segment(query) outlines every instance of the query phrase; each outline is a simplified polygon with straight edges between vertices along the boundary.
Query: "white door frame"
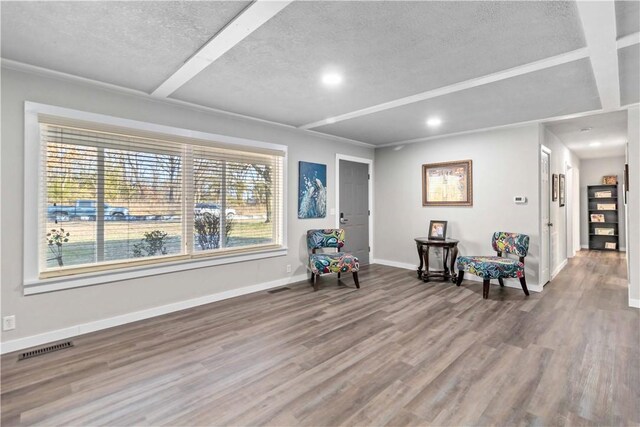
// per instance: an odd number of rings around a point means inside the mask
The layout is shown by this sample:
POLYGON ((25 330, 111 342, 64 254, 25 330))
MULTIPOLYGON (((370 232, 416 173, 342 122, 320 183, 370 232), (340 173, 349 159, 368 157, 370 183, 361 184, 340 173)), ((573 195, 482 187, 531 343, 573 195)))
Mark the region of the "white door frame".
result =
POLYGON ((340 228, 339 214, 340 212, 340 160, 344 160, 359 163, 363 163, 368 165, 369 180, 368 181, 368 209, 370 213, 368 222, 369 234, 369 245, 370 249, 369 256, 369 263, 373 265, 374 255, 374 243, 373 232, 374 210, 373 211, 374 201, 373 187, 374 177, 374 170, 373 159, 357 157, 337 153, 336 157, 335 196, 336 197, 335 204, 336 208, 335 217, 336 228, 340 228))
POLYGON ((580 215, 581 211, 580 200, 580 169, 574 165, 572 169, 573 181, 573 187, 572 191, 573 195, 573 237, 572 248, 574 256, 581 249, 581 219, 580 215))
POLYGON ((573 167, 570 163, 566 162, 564 166, 566 179, 565 188, 565 231, 566 257, 571 258, 575 256, 575 252, 573 246, 573 235, 574 229, 573 225, 574 199, 573 190, 574 186, 573 167))
MULTIPOLYGON (((540 147, 538 161, 539 177, 538 181, 539 201, 539 218, 538 222, 539 230, 540 242, 542 245, 542 237, 544 230, 542 223, 543 214, 542 209, 544 204, 542 198, 543 193, 542 188, 542 156, 545 152, 549 157, 549 178, 548 182, 552 186, 551 161, 551 156, 552 150, 540 143, 540 147)), ((549 229, 547 255, 547 267, 549 271, 549 281, 544 283, 543 283, 542 273, 543 269, 542 256, 542 249, 541 247, 540 256, 541 260, 539 264, 539 271, 538 273, 541 286, 544 286, 551 281, 551 262, 552 250, 551 233, 549 229)), ((549 211, 547 216, 551 221, 551 200, 549 200, 549 211)), ((551 195, 551 190, 549 190, 549 195, 551 195)))

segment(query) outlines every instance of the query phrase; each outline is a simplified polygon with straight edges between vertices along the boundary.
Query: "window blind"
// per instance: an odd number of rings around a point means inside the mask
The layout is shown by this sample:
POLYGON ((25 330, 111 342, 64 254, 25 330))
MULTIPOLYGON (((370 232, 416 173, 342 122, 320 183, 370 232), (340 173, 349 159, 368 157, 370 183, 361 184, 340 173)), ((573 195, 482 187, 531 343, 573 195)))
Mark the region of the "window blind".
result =
POLYGON ((91 128, 89 124, 77 125, 57 122, 48 118, 40 123, 42 153, 40 218, 42 238, 40 249, 40 276, 72 274, 97 269, 119 268, 137 263, 162 263, 178 258, 214 256, 232 251, 248 252, 266 247, 282 246, 283 218, 283 153, 244 146, 240 149, 233 149, 228 145, 177 138, 173 142, 170 135, 128 134, 122 129, 91 128))

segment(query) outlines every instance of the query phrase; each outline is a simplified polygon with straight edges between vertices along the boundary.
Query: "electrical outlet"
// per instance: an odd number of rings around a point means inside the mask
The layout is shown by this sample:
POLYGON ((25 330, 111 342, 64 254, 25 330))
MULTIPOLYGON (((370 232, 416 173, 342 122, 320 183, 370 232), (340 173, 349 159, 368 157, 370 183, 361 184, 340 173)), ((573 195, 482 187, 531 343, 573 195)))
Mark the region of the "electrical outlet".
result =
POLYGON ((291 265, 289 264, 287 264, 286 267, 286 271, 287 273, 291 273, 292 269, 291 265))
POLYGON ((7 316, 3 317, 3 330, 6 331, 15 329, 16 325, 16 320, 15 315, 10 315, 12 316, 7 316))

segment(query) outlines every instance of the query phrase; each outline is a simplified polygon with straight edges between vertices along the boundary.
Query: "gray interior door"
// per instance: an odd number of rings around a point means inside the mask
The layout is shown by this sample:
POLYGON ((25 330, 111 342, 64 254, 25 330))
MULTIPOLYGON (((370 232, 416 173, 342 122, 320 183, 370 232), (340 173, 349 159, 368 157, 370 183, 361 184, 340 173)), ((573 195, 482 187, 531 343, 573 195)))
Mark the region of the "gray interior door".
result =
POLYGON ((344 251, 349 252, 358 257, 361 265, 369 264, 369 215, 368 184, 369 176, 367 164, 340 160, 339 169, 339 215, 341 227, 345 229, 346 234, 344 251))

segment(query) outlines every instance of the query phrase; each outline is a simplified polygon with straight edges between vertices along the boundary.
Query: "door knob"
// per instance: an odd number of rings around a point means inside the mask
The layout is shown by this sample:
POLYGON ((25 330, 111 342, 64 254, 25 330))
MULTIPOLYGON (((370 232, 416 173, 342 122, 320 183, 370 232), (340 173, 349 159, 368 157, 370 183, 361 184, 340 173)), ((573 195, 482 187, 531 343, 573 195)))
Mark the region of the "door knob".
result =
POLYGON ((344 218, 344 213, 340 213, 340 223, 342 224, 344 224, 349 220, 344 218))

